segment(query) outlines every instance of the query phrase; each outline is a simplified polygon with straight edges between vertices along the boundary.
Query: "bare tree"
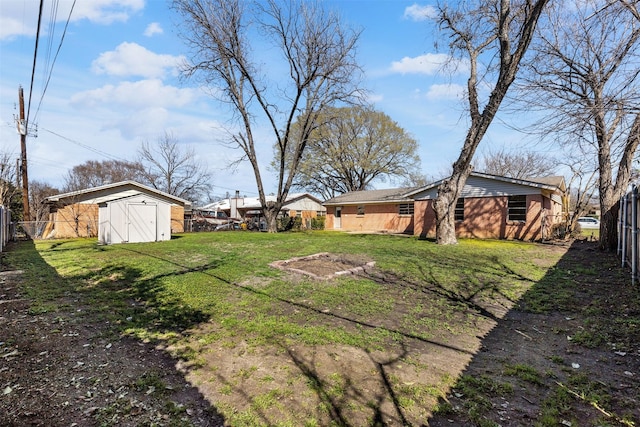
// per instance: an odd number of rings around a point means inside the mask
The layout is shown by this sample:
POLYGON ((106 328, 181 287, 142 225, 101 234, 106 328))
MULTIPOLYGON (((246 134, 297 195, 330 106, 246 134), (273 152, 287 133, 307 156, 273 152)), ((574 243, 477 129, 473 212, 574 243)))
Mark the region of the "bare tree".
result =
POLYGON ((22 190, 19 186, 17 180, 18 173, 15 156, 8 152, 0 152, 0 205, 4 206, 12 211, 12 215, 15 220, 22 216, 22 190))
POLYGON ((191 51, 191 62, 185 65, 184 72, 186 76, 198 76, 218 94, 220 99, 232 106, 238 125, 230 134, 230 143, 242 150, 244 157, 252 166, 264 215, 271 233, 277 230, 276 218, 288 194, 311 132, 316 127, 319 113, 329 106, 348 100, 357 94, 357 80, 360 70, 355 60, 355 47, 359 34, 345 28, 337 15, 325 11, 319 2, 298 0, 281 1, 203 0, 174 0, 173 5, 183 18, 184 24, 183 36, 191 51), (260 123, 266 123, 276 149, 277 194, 275 203, 266 201, 257 143, 255 134, 260 123), (271 58, 281 58, 276 77, 271 81, 267 78, 266 65, 254 56, 249 40, 250 32, 260 34, 272 50, 271 58), (294 139, 292 132, 294 122, 300 123, 301 129, 294 139))
POLYGON ((598 180, 597 169, 593 164, 593 158, 588 156, 577 155, 575 156, 569 156, 564 164, 570 171, 571 175, 567 183, 567 187, 570 200, 570 206, 568 206, 568 213, 567 222, 570 231, 575 229, 578 218, 584 215, 587 211, 596 193, 598 180))
POLYGON ((594 0, 580 0, 568 4, 563 2, 550 11, 548 20, 540 31, 540 40, 532 47, 536 57, 531 61, 525 80, 526 88, 537 95, 529 99, 529 108, 536 107, 550 112, 537 126, 564 143, 567 152, 579 152, 594 159, 598 176, 598 188, 601 213, 600 247, 605 250, 615 250, 617 243, 617 227, 618 203, 626 190, 631 178, 633 160, 640 141, 640 96, 638 58, 640 51, 640 22, 635 3, 594 0))
POLYGON ((307 148, 301 160, 299 170, 294 181, 294 186, 321 195, 327 199, 346 192, 368 189, 374 182, 386 179, 401 179, 410 180, 419 175, 419 157, 417 153, 418 145, 417 141, 387 115, 367 107, 344 107, 340 108, 330 108, 322 112, 320 118, 321 126, 311 133, 307 148))
POLYGON ((112 160, 100 161, 90 160, 75 166, 69 171, 65 177, 64 191, 68 192, 80 190, 99 186, 127 180, 140 181, 143 179, 143 166, 138 162, 132 162, 120 160, 112 160))
POLYGON ((504 148, 497 150, 488 150, 482 157, 476 169, 486 173, 520 179, 551 176, 555 174, 558 167, 557 161, 553 158, 547 155, 532 151, 524 150, 516 152, 508 152, 504 148))
POLYGON ((193 149, 184 149, 179 145, 175 136, 170 133, 166 133, 157 140, 156 144, 152 145, 148 142, 144 142, 139 149, 139 162, 143 167, 142 173, 143 183, 150 185, 154 188, 184 199, 195 201, 207 196, 211 186, 211 176, 206 165, 198 159, 193 149))
POLYGON ((456 244, 454 215, 456 202, 471 171, 473 157, 478 146, 495 116, 509 88, 515 79, 520 63, 530 44, 539 18, 548 0, 478 0, 458 2, 455 9, 443 4, 438 6, 439 23, 442 29, 449 38, 449 48, 453 56, 462 55, 469 63, 469 77, 467 83, 467 95, 470 123, 459 157, 454 163, 451 176, 440 184, 433 206, 436 218, 436 242, 440 244, 456 244), (483 102, 481 95, 490 88, 488 98, 483 102))
POLYGON ((30 214, 31 216, 30 221, 34 221, 38 223, 48 222, 49 206, 45 203, 45 199, 50 196, 60 193, 58 189, 42 181, 36 180, 30 180, 29 185, 30 209, 30 214))

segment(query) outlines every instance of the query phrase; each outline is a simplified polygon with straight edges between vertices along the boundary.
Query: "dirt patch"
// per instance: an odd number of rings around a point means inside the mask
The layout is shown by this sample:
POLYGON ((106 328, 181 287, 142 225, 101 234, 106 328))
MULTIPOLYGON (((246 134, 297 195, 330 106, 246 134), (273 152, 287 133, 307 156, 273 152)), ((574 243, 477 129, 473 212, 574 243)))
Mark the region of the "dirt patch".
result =
POLYGON ((481 351, 475 355, 450 394, 441 403, 444 410, 429 421, 429 426, 474 425, 513 426, 537 425, 544 426, 632 426, 640 424, 640 288, 632 284, 628 271, 619 267, 616 255, 599 252, 596 242, 576 241, 559 263, 540 283, 536 284, 481 342, 481 351), (542 305, 545 309, 543 313, 534 312, 542 305))
POLYGON ((320 279, 328 279, 349 274, 357 274, 374 269, 375 262, 360 255, 344 254, 331 254, 325 252, 302 257, 297 257, 286 260, 276 261, 270 264, 271 267, 320 279))
POLYGON ((2 271, 0 278, 0 426, 85 426, 104 425, 108 426, 173 425, 222 426, 223 420, 199 391, 186 382, 183 376, 175 367, 176 362, 165 353, 152 345, 114 334, 109 324, 92 319, 81 302, 71 296, 56 302, 60 309, 42 313, 42 306, 34 311, 31 302, 22 294, 23 278, 20 271, 2 271))

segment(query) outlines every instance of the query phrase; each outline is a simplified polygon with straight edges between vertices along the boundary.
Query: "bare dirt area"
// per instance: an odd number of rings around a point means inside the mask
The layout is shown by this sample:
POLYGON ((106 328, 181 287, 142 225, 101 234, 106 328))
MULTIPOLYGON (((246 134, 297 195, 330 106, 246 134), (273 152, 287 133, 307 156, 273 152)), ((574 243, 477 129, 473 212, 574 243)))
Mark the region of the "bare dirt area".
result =
POLYGON ((272 267, 287 271, 308 275, 308 276, 321 279, 328 279, 347 274, 358 274, 373 269, 375 262, 362 256, 347 254, 343 254, 339 255, 327 253, 319 253, 313 255, 285 260, 277 261, 270 264, 272 267))
MULTIPOLYGON (((619 266, 616 256, 599 252, 595 243, 579 242, 548 249, 566 252, 561 261, 511 309, 478 306, 473 309, 494 313, 474 320, 473 331, 438 330, 428 339, 406 336, 375 352, 348 346, 289 346, 255 345, 246 337, 235 337, 233 341, 206 341, 202 337, 215 337, 220 326, 207 321, 188 332, 194 339, 187 344, 200 356, 189 361, 171 358, 181 349, 161 347, 117 335, 111 325, 93 320, 83 302, 68 295, 55 311, 38 313, 21 291, 22 277, 20 271, 5 271, 0 274, 0 426, 133 426, 144 425, 173 426, 270 425, 283 413, 316 413, 316 425, 373 426, 639 426, 640 418, 640 289, 619 266), (259 416, 248 419, 223 419, 215 408, 230 407, 240 412, 249 407, 259 416), (419 396, 424 404, 406 401, 419 396), (441 397, 441 390, 449 390, 446 399, 441 397)), ((376 328, 397 339, 395 332, 403 328, 396 319, 370 313, 354 320, 337 308, 328 313, 321 308, 288 305, 290 310, 308 310, 309 317, 351 328, 376 328)), ((369 260, 327 258, 294 264, 295 269, 306 268, 319 275, 369 260)), ((378 282, 397 287, 399 301, 403 286, 413 286, 375 270, 364 273, 378 282)), ((418 301, 406 301, 396 309, 409 311, 418 301)), ((432 296, 437 289, 425 289, 425 301, 432 296)))
POLYGON ((108 324, 92 322, 79 301, 69 298, 65 309, 49 313, 38 313, 31 310, 31 303, 21 292, 22 279, 20 271, 2 271, 0 275, 0 426, 89 426, 102 425, 115 426, 170 425, 223 426, 222 420, 198 390, 187 383, 175 367, 175 360, 153 346, 128 338, 115 335, 108 324))
POLYGON ((445 402, 441 402, 443 410, 428 422, 430 426, 472 425, 492 426, 640 426, 640 285, 632 283, 627 271, 619 267, 619 260, 615 255, 599 252, 595 242, 575 241, 558 265, 542 283, 536 284, 481 342, 481 351, 475 355, 445 402), (536 314, 541 303, 546 310, 536 314))

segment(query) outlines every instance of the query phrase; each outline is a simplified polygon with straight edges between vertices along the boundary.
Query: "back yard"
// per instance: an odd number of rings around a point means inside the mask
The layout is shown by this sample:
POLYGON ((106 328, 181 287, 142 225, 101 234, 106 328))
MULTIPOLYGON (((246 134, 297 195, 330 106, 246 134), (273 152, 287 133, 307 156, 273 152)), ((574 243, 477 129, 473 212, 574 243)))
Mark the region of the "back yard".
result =
POLYGON ((640 287, 633 287, 614 257, 597 252, 595 243, 580 241, 563 245, 540 245, 517 242, 464 240, 450 248, 409 237, 323 233, 234 233, 185 234, 161 243, 98 246, 94 240, 16 242, 3 256, 0 290, 0 425, 50 425, 347 426, 499 425, 632 426, 640 424, 640 287), (336 254, 336 261, 376 261, 374 269, 325 281, 269 267, 270 262, 321 252, 336 254))

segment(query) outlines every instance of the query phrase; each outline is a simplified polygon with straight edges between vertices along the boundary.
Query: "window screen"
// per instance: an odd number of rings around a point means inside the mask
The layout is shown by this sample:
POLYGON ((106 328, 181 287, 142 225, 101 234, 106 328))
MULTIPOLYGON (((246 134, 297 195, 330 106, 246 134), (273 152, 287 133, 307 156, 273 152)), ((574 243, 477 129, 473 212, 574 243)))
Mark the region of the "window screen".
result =
POLYGON ((526 195, 520 195, 518 196, 509 196, 508 203, 508 221, 526 221, 526 195))

